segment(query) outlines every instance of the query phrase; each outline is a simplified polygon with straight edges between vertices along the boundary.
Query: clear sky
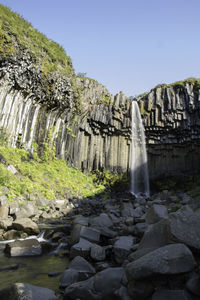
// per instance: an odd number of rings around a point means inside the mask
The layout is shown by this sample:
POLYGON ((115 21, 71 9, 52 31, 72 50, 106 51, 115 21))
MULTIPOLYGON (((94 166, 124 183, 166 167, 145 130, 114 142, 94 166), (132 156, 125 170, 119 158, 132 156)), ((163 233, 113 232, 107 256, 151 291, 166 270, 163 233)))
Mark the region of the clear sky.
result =
POLYGON ((191 77, 200 77, 200 0, 0 0, 2 4, 6 5, 29 21, 32 25, 49 38, 61 44, 71 58, 76 72, 86 72, 87 76, 95 79, 106 86, 113 95, 122 90, 127 96, 136 95, 148 91, 159 83, 169 83, 191 77))

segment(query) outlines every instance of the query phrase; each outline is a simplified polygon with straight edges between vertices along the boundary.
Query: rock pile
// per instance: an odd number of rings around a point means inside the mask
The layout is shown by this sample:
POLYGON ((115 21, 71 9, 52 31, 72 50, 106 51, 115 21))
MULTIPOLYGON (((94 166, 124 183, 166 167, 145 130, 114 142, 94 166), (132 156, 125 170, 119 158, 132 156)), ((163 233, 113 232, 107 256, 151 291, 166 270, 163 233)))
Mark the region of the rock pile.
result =
MULTIPOLYGON (((71 221, 67 233, 55 233, 50 236, 55 241, 67 240, 66 247, 70 260, 69 266, 60 277, 60 299, 102 300, 107 299, 128 300, 135 299, 139 300, 188 299, 200 299, 200 293, 199 284, 200 280, 199 271, 199 260, 200 238, 199 229, 200 223, 199 210, 194 208, 194 204, 187 194, 183 194, 181 199, 166 191, 148 199, 144 198, 132 199, 128 197, 107 200, 87 199, 83 202, 76 205, 71 216, 71 221), (98 210, 94 211, 95 201, 98 201, 98 210), (175 206, 178 199, 179 209, 175 206)), ((19 250, 19 241, 9 246, 10 252, 19 250)), ((52 299, 47 295, 45 299, 52 299)), ((36 252, 39 252, 39 247, 36 252)))

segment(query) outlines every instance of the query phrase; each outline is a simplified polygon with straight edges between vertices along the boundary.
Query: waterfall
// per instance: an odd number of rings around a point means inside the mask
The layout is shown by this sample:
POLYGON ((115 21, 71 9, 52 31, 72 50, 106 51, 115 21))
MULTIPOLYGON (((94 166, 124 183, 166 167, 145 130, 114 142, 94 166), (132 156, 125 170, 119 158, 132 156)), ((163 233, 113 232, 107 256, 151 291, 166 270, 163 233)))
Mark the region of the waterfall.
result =
POLYGON ((136 101, 133 101, 132 104, 132 151, 131 174, 131 193, 137 197, 141 195, 145 195, 145 196, 149 197, 149 181, 147 161, 146 145, 145 140, 144 128, 140 112, 138 105, 136 101))

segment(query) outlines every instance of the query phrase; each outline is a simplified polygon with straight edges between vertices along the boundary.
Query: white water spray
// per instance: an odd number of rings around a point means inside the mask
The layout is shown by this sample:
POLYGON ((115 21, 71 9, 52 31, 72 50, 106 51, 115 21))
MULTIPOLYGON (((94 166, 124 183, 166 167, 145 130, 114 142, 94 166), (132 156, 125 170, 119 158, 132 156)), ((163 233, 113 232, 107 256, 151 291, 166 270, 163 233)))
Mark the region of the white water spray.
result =
POLYGON ((149 181, 147 161, 146 145, 145 140, 144 128, 140 112, 138 105, 136 101, 133 101, 132 104, 132 152, 131 175, 131 193, 137 197, 144 195, 148 197, 149 197, 149 181))

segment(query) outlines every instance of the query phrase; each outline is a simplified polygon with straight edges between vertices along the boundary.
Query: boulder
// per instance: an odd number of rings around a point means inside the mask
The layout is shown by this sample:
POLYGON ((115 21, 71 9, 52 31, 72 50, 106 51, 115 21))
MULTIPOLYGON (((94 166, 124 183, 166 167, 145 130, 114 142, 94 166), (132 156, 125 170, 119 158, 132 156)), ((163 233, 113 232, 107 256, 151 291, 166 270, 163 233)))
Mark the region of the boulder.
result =
POLYGON ((175 290, 159 289, 161 290, 157 290, 152 296, 152 300, 195 300, 187 291, 183 290, 175 290))
POLYGON ((8 216, 9 208, 8 204, 8 200, 6 196, 0 196, 0 218, 6 219, 8 216))
POLYGON ((102 247, 96 244, 92 244, 91 249, 90 255, 92 259, 96 261, 100 261, 104 260, 106 256, 105 249, 102 247))
POLYGON ((72 269, 69 269, 65 270, 61 277, 60 282, 60 288, 65 288, 74 283, 80 280, 79 276, 79 272, 76 270, 72 269))
POLYGON ((8 230, 6 229, 11 226, 13 221, 12 217, 9 217, 5 219, 1 218, 0 219, 0 229, 8 230))
POLYGON ((40 243, 35 239, 29 239, 25 240, 17 240, 13 242, 11 242, 6 245, 5 252, 8 254, 13 257, 18 256, 37 256, 42 254, 42 249, 40 243))
POLYGON ((143 300, 150 299, 147 297, 149 297, 153 294, 154 290, 154 287, 152 283, 148 280, 136 281, 135 280, 130 282, 129 281, 128 287, 128 291, 132 299, 143 300))
POLYGON ((78 271, 80 280, 84 280, 90 277, 96 273, 96 272, 93 266, 86 260, 82 257, 81 256, 77 256, 69 263, 68 268, 71 269, 78 271))
POLYGON ((13 299, 22 300, 58 300, 58 299, 55 295, 54 291, 47 288, 40 287, 25 283, 15 283, 9 288, 2 291, 0 291, 0 299, 3 300, 15 300, 13 299))
POLYGON ((186 288, 193 294, 200 297, 200 278, 197 274, 196 276, 189 279, 186 283, 186 288))
POLYGON ((174 213, 171 213, 169 217, 169 225, 170 237, 170 241, 181 243, 183 243, 195 250, 200 250, 200 229, 199 231, 200 225, 200 212, 199 210, 195 212, 187 206, 186 206, 174 213))
POLYGON ((113 226, 113 222, 112 221, 106 213, 101 213, 100 215, 91 219, 90 218, 90 222, 91 226, 99 228, 104 227, 108 227, 108 228, 113 226))
POLYGON ((135 238, 131 236, 120 236, 114 244, 114 254, 116 262, 120 264, 123 262, 130 252, 132 246, 135 241, 135 238))
POLYGON ((80 230, 80 237, 81 237, 91 242, 93 242, 98 243, 100 240, 100 233, 97 229, 89 227, 83 226, 82 226, 80 230))
POLYGON ((177 274, 191 271, 196 265, 196 263, 192 253, 186 245, 180 244, 171 244, 173 245, 168 245, 155 250, 128 264, 126 268, 126 272, 127 276, 129 282, 142 279, 142 278, 146 278, 151 276, 160 274, 165 275, 177 274))
POLYGON ((96 274, 96 275, 85 281, 78 282, 73 284, 69 286, 65 289, 64 299, 75 299, 80 298, 78 299, 97 300, 103 300, 116 299, 115 292, 121 288, 121 287, 126 281, 125 273, 123 268, 109 268, 107 269, 102 271, 96 274))
POLYGON ((145 219, 148 224, 153 224, 158 222, 163 219, 167 219, 168 217, 168 212, 166 206, 162 205, 160 205, 154 204, 147 212, 145 218, 145 219))
POLYGON ((38 234, 39 233, 39 229, 37 224, 28 218, 23 218, 21 219, 17 219, 13 222, 12 227, 12 228, 20 231, 21 230, 29 234, 30 235, 34 234, 38 234))
POLYGON ((9 230, 3 234, 4 240, 10 240, 22 238, 26 238, 28 236, 26 232, 25 234, 25 232, 12 229, 13 230, 9 230))
POLYGON ((169 238, 169 231, 168 220, 161 220, 159 222, 149 226, 147 230, 145 232, 139 244, 138 250, 145 248, 159 248, 166 245, 170 243, 169 238))
POLYGON ((73 245, 70 250, 70 257, 73 258, 76 256, 81 256, 85 258, 89 257, 90 253, 90 251, 92 243, 82 238, 80 238, 79 242, 73 245))

